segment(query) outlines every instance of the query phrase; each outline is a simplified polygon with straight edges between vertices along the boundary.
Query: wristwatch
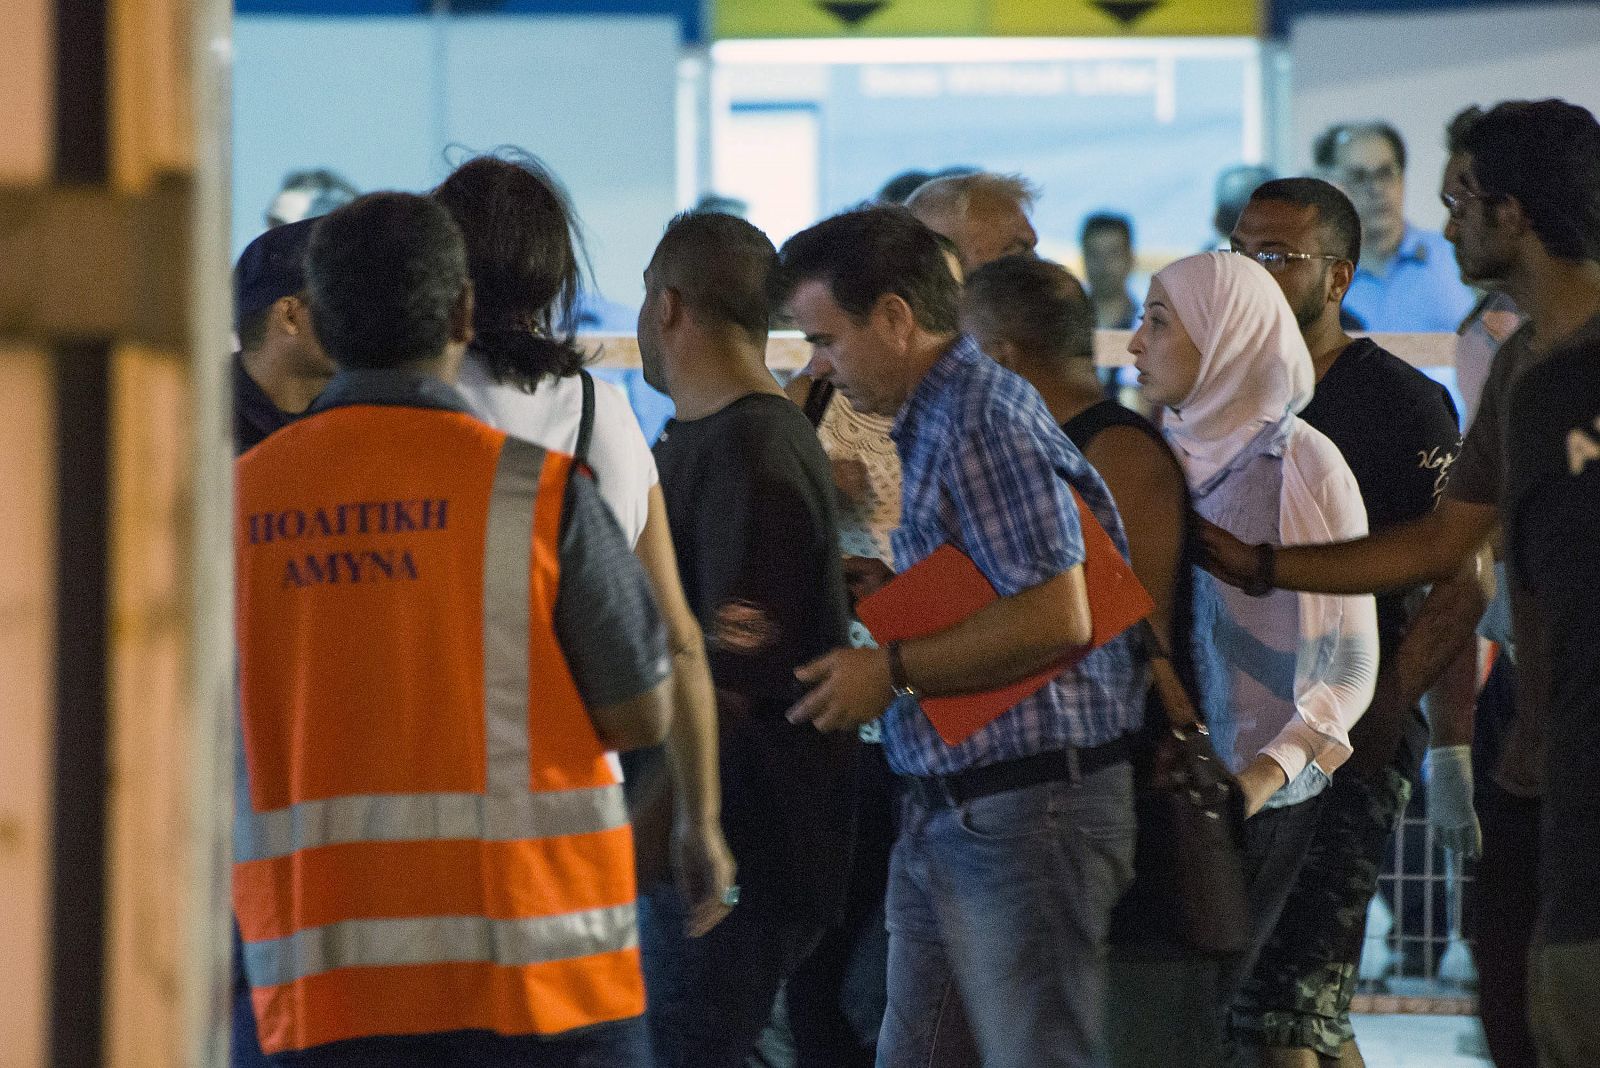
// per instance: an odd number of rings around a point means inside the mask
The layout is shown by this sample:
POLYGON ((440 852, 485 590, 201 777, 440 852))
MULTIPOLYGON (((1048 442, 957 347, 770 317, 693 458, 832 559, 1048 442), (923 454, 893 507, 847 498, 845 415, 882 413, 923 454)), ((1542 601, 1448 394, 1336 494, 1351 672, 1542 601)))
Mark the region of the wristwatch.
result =
POLYGON ((887 643, 885 647, 887 655, 892 689, 897 698, 920 699, 921 691, 910 682, 906 674, 901 653, 901 641, 895 640, 887 643))

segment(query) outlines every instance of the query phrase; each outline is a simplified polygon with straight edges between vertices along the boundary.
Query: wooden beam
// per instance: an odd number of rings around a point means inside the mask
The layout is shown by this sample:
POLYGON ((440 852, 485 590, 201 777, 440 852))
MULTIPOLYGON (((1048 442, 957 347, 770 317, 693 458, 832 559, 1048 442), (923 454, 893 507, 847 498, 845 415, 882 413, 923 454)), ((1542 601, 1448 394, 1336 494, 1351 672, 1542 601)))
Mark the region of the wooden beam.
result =
POLYGON ((189 179, 164 173, 141 194, 120 194, 101 186, 0 187, 0 282, 0 341, 39 343, 117 338, 181 351, 185 338, 187 281, 182 265, 187 262, 191 232, 189 179))

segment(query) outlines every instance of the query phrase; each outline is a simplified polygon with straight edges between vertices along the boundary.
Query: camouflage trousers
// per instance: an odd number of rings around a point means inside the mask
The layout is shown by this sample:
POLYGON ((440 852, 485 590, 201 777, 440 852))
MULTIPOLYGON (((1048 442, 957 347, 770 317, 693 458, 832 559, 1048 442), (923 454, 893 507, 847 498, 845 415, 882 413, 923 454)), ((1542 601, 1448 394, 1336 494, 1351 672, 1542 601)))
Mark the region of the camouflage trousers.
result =
POLYGON ((1375 779, 1337 773, 1332 779, 1308 853, 1272 933, 1228 1013, 1229 1044, 1309 1049, 1324 1057, 1337 1057, 1342 1045, 1353 1036, 1349 1015, 1365 933, 1366 915, 1391 838, 1410 797, 1411 783, 1394 768, 1385 768, 1375 779))

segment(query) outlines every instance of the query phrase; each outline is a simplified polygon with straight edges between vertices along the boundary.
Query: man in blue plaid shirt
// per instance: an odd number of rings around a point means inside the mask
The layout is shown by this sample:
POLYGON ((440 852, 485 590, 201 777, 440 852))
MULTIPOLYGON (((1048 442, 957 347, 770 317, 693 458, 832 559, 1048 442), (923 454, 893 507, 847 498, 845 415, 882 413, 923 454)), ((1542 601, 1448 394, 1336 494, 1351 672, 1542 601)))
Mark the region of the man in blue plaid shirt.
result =
POLYGON ((944 744, 918 705, 918 698, 997 689, 1041 670, 1089 642, 1090 616, 1083 578, 1084 542, 1071 490, 1075 488, 1126 555, 1122 525, 1103 482, 1059 429, 1032 386, 982 355, 957 329, 957 288, 933 234, 902 209, 872 208, 832 217, 789 240, 780 254, 790 311, 815 348, 811 372, 832 380, 856 409, 896 417, 892 430, 903 464, 902 524, 893 537, 897 569, 904 571, 947 541, 971 557, 1000 598, 945 632, 875 650, 837 649, 796 672, 811 689, 788 716, 826 730, 851 729, 883 713, 885 755, 908 788, 888 888, 889 1002, 879 1046, 880 1067, 925 1066, 951 1030, 954 991, 976 1052, 986 1066, 1102 1066, 1102 964, 1111 909, 1131 880, 1135 830, 1132 784, 1124 738, 1141 723, 1147 677, 1142 651, 1131 633, 1106 644, 958 745, 944 744))

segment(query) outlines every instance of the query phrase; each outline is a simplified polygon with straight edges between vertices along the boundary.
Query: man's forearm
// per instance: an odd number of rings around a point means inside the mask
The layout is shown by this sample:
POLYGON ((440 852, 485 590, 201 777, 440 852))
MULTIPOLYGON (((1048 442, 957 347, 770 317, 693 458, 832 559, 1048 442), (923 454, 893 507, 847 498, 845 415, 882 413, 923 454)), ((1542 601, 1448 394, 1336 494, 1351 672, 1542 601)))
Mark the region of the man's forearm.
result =
POLYGON ((1273 584, 1279 588, 1321 593, 1352 594, 1384 592, 1424 582, 1443 582, 1456 575, 1491 537, 1496 519, 1493 506, 1471 505, 1447 499, 1433 513, 1358 540, 1330 545, 1278 548, 1273 559, 1273 584))
POLYGON ((1401 700, 1408 708, 1425 696, 1432 746, 1470 744, 1477 677, 1476 626, 1488 603, 1483 588, 1475 575, 1464 574, 1434 586, 1413 621, 1395 656, 1401 700))
POLYGON ((1081 565, 1021 593, 998 599, 959 624, 943 632, 902 644, 902 656, 908 680, 926 695, 939 696, 987 691, 1009 685, 1050 667, 1090 641, 1091 627, 1081 565))

